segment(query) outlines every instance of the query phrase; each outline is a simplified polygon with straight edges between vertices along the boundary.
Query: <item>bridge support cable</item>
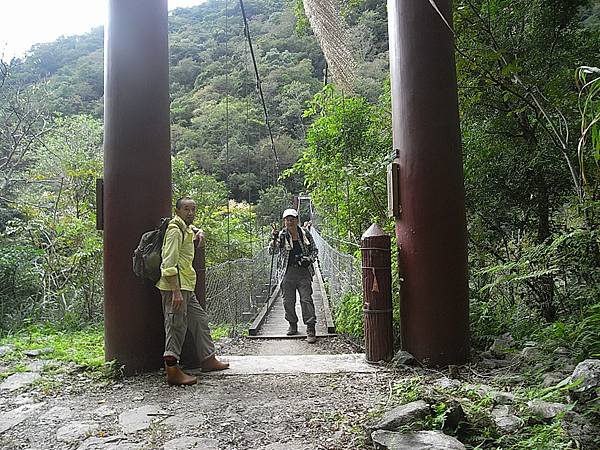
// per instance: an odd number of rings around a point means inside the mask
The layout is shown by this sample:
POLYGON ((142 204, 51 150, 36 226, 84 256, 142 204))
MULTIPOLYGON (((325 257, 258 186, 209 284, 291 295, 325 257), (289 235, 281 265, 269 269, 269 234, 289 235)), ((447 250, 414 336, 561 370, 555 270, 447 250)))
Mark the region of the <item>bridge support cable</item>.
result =
POLYGON ((256 85, 262 105, 265 119, 265 123, 267 127, 270 139, 271 147, 274 159, 274 183, 276 182, 279 176, 279 161, 275 146, 273 134, 271 128, 267 109, 262 88, 262 86, 251 38, 250 31, 244 6, 243 0, 239 0, 241 10, 243 18, 245 34, 248 42, 252 60, 256 78, 256 85))

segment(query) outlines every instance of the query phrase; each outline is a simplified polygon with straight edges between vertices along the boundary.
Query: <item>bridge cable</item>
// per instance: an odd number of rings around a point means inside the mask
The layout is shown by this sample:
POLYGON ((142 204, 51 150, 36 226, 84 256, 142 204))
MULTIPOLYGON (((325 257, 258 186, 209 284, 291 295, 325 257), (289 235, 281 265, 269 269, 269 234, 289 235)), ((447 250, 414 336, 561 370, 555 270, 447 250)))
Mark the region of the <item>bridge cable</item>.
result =
POLYGON ((271 128, 267 109, 263 94, 262 85, 258 69, 255 55, 253 47, 249 28, 244 6, 243 0, 239 0, 244 23, 244 30, 249 46, 256 78, 256 84, 262 105, 266 124, 269 134, 274 161, 274 182, 276 181, 279 175, 279 161, 275 146, 274 139, 271 128))

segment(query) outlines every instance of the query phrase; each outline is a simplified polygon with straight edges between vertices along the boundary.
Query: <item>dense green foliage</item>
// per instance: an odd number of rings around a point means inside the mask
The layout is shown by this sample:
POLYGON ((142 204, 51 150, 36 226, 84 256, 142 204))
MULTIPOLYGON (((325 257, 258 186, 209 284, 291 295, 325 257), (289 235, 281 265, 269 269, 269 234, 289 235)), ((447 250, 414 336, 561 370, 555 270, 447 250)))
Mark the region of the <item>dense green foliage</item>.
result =
POLYGON ((342 237, 356 243, 364 231, 373 222, 384 223, 387 210, 385 175, 391 146, 391 133, 387 103, 370 105, 364 98, 350 97, 335 93, 330 86, 315 97, 305 114, 315 119, 306 136, 307 149, 297 163, 287 174, 302 173, 312 199, 323 218, 322 228, 333 236, 342 237))
MULTIPOLYGON (((455 19, 458 51, 458 74, 465 160, 465 177, 469 226, 473 321, 476 338, 485 342, 487 336, 506 329, 524 337, 530 334, 539 317, 549 324, 560 319, 577 328, 599 297, 600 263, 598 202, 600 173, 591 143, 578 145, 582 125, 575 74, 578 67, 598 60, 598 33, 584 27, 578 10, 589 2, 581 1, 557 2, 478 2, 459 2, 455 19)), ((594 347, 587 347, 582 353, 588 354, 594 347)))
MULTIPOLYGON (((585 67, 598 60, 598 28, 588 25, 597 12, 587 1, 550 2, 468 0, 455 2, 455 19, 460 110, 463 135, 471 276, 471 309, 474 343, 484 346, 501 333, 510 332, 524 340, 532 336, 570 346, 581 358, 598 352, 597 313, 600 284, 599 186, 600 180, 598 144, 598 69, 585 67)), ((316 96, 306 113, 316 118, 307 133, 307 150, 290 172, 305 174, 305 183, 320 211, 326 212, 322 227, 328 233, 356 242, 371 219, 385 224, 384 168, 391 143, 389 98, 368 104, 362 97, 338 95, 327 90, 316 96)))

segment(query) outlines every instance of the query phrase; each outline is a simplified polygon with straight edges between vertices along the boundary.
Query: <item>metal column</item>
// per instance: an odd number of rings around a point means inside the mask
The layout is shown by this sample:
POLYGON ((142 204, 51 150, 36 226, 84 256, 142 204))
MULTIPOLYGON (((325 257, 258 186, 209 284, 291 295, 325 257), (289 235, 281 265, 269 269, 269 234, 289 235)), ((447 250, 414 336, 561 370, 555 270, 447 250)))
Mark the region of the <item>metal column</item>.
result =
MULTIPOLYGON (((435 366, 465 363, 469 357, 468 286, 465 213, 462 160, 457 99, 457 91, 452 31, 428 0, 388 0, 388 13, 392 99, 393 140, 400 169, 399 181, 401 212, 396 221, 401 278, 401 308, 402 346, 424 364, 435 366)), ((452 0, 435 0, 448 25, 452 23, 452 0)))
POLYGON ((136 278, 132 271, 132 253, 142 233, 157 226, 160 218, 170 215, 171 201, 170 132, 169 122, 167 0, 109 0, 107 25, 105 31, 105 74, 104 195, 105 360, 117 359, 129 373, 161 367, 164 342, 160 296, 156 288, 136 278))

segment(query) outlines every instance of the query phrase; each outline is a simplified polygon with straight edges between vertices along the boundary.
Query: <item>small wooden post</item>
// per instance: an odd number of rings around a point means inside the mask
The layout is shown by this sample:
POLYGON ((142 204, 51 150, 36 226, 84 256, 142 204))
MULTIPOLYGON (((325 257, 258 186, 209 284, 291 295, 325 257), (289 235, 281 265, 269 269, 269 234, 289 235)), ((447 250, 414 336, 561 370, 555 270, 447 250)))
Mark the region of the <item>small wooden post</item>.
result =
POLYGON ((363 300, 365 347, 366 358, 367 362, 389 361, 393 356, 392 300, 391 289, 391 266, 390 239, 377 224, 373 224, 362 236, 361 242, 363 289, 363 300))

